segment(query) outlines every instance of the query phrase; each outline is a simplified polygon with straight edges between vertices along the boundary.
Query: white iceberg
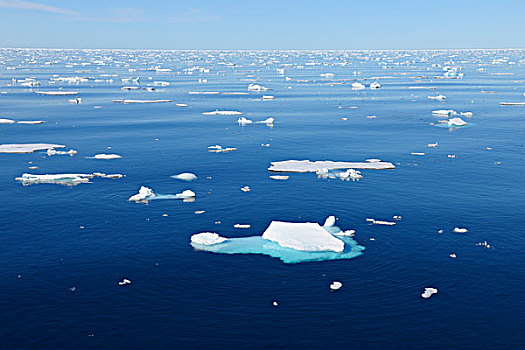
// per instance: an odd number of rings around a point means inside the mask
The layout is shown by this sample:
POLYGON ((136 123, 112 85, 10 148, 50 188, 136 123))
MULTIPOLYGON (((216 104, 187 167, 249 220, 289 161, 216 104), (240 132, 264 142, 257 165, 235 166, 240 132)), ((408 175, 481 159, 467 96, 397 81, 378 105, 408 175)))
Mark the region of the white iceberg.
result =
MULTIPOLYGON (((273 221, 262 236, 255 236, 227 239, 217 234, 206 232, 193 235, 191 239, 191 245, 197 250, 226 254, 261 254, 278 258, 285 263, 299 263, 303 262, 354 258, 361 255, 365 248, 359 245, 348 235, 335 226, 321 226, 316 223, 293 223, 273 221)), ((328 225, 334 219, 329 218, 328 225)))
POLYGON ((15 123, 15 120, 7 119, 0 119, 0 124, 11 124, 15 123))
POLYGON ((172 175, 171 178, 172 178, 185 181, 193 181, 197 179, 197 178, 196 174, 184 172, 186 173, 181 173, 176 175, 172 175))
POLYGON ((338 162, 330 161, 288 160, 284 161, 272 162, 268 170, 272 172, 296 172, 300 173, 311 172, 317 172, 324 169, 328 170, 341 169, 372 169, 376 170, 391 169, 395 169, 394 163, 386 162, 338 162))
POLYGON ((58 148, 63 148, 67 146, 63 145, 55 144, 39 143, 30 143, 26 144, 0 144, 0 153, 30 153, 41 150, 46 150, 58 148))
POLYGON ((253 84, 249 84, 248 89, 250 91, 266 91, 270 89, 261 85, 252 83, 253 84))
POLYGON ((353 84, 352 82, 352 86, 351 84, 353 90, 358 90, 365 89, 365 85, 362 84, 358 82, 354 82, 353 84))
POLYGON ((469 231, 465 228, 463 228, 455 227, 454 230, 455 233, 465 233, 469 231))
POLYGON ((381 88, 381 84, 377 82, 372 83, 370 85, 370 89, 377 89, 381 88))
POLYGON ((458 114, 456 111, 452 110, 433 110, 432 113, 433 115, 446 116, 454 116, 458 114))
POLYGON ((134 195, 129 198, 129 201, 146 201, 153 198, 155 194, 152 189, 149 188, 145 186, 141 186, 138 193, 134 195))
POLYGON ((280 246, 302 251, 327 251, 342 252, 344 249, 344 242, 335 237, 317 223, 293 223, 276 221, 272 221, 263 234, 261 238, 278 243, 280 246))

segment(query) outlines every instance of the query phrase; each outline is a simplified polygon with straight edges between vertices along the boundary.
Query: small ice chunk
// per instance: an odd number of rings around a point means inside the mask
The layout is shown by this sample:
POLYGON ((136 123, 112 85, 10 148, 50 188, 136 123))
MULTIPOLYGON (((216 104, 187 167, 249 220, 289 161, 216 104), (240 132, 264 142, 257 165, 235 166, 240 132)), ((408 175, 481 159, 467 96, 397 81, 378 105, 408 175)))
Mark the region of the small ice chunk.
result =
POLYGON ((381 159, 377 159, 371 158, 373 159, 367 159, 364 161, 371 163, 376 163, 381 162, 381 159))
POLYGON ((455 233, 465 233, 469 231, 465 228, 463 228, 455 227, 454 230, 455 233))
POLYGON ((460 118, 459 117, 455 117, 448 120, 448 125, 449 127, 456 126, 462 126, 467 125, 467 122, 466 122, 460 118))
POLYGON ((381 88, 381 84, 377 82, 374 82, 370 84, 370 89, 377 89, 381 88))
POLYGON ((229 111, 227 110, 221 111, 217 109, 217 110, 209 112, 203 112, 202 115, 241 115, 244 113, 237 111, 229 111))
POLYGON ((275 97, 271 95, 263 95, 262 98, 262 100, 273 100, 275 97))
POLYGON ((272 117, 270 117, 262 121, 257 121, 256 123, 262 124, 273 125, 275 119, 272 117))
POLYGON ((446 96, 442 95, 439 95, 435 96, 428 96, 428 99, 439 100, 445 100, 446 98, 446 96))
POLYGON ((186 173, 181 173, 177 175, 172 175, 171 178, 172 178, 185 181, 193 181, 197 179, 197 178, 196 174, 184 172, 186 173))
POLYGON ((248 229, 252 226, 249 224, 234 224, 234 228, 241 229, 248 229))
POLYGON ((125 278, 123 280, 118 282, 118 285, 124 285, 131 284, 131 281, 129 279, 125 278))
POLYGON ((365 85, 362 84, 358 82, 354 82, 353 84, 352 82, 352 86, 351 84, 353 90, 358 90, 365 89, 365 85))
POLYGON ((426 287, 424 291, 421 295, 421 297, 425 298, 425 299, 429 298, 434 294, 438 293, 438 290, 435 288, 430 287, 426 287))
POLYGON ((252 191, 250 190, 252 189, 248 186, 245 186, 241 188, 241 191, 246 192, 252 191))
POLYGON ((210 245, 222 243, 228 240, 227 238, 223 237, 216 233, 208 232, 203 232, 201 233, 195 234, 191 236, 191 243, 195 244, 206 245, 210 245))
POLYGON ((15 123, 15 120, 7 119, 0 119, 0 124, 11 124, 15 123))
POLYGON ((458 114, 456 111, 452 110, 436 110, 432 111, 432 114, 442 116, 454 116, 458 114))
POLYGON ((273 301, 272 305, 275 307, 279 307, 277 306, 279 305, 277 301, 273 301))
POLYGON ((326 227, 331 227, 335 226, 336 220, 335 216, 329 216, 325 221, 325 222, 323 226, 326 227))
POLYGON ((372 224, 381 225, 392 226, 397 224, 394 222, 385 221, 372 219, 371 218, 367 218, 366 220, 367 222, 371 222, 372 224))
POLYGON ((458 256, 454 253, 453 253, 449 255, 451 258, 455 258, 458 256))
POLYGON ((333 281, 330 285, 330 289, 333 291, 339 290, 342 286, 343 284, 341 282, 337 281, 333 281))
POLYGON ((278 180, 288 180, 289 178, 289 176, 281 175, 271 175, 269 176, 271 179, 278 180))
POLYGON ((237 121, 239 124, 240 125, 245 125, 252 124, 253 122, 253 121, 248 119, 244 117, 242 117, 237 120, 237 121))
POLYGON ((149 188, 145 186, 141 186, 138 193, 134 195, 129 198, 129 201, 137 201, 135 202, 141 201, 145 201, 151 199, 155 196, 155 194, 152 189, 149 188))
POLYGON ((123 158, 119 155, 117 154, 97 154, 92 158, 97 159, 106 159, 104 160, 116 159, 123 158))
POLYGON ((208 149, 209 152, 218 153, 225 153, 235 151, 238 149, 236 148, 230 148, 232 147, 226 148, 221 147, 223 146, 217 145, 212 145, 214 146, 209 146, 208 149))
POLYGON ((427 147, 432 148, 436 148, 438 147, 438 143, 436 142, 437 143, 429 144, 428 143, 427 147))
POLYGON ((356 230, 350 229, 352 230, 348 230, 342 231, 342 230, 338 232, 333 232, 331 233, 337 236, 339 236, 354 237, 355 235, 356 230))
POLYGON ((175 106, 180 107, 188 107, 188 105, 186 104, 180 103, 176 103, 175 106))
POLYGON ((419 156, 423 156, 426 154, 422 152, 412 152, 409 154, 419 156))
POLYGON ((78 153, 77 151, 72 149, 68 151, 58 151, 54 149, 48 149, 46 153, 47 153, 48 156, 59 155, 68 155, 72 156, 78 153))
POLYGON ((127 99, 120 101, 125 104, 141 104, 160 103, 168 103, 173 101, 168 99, 149 100, 128 99, 127 99))

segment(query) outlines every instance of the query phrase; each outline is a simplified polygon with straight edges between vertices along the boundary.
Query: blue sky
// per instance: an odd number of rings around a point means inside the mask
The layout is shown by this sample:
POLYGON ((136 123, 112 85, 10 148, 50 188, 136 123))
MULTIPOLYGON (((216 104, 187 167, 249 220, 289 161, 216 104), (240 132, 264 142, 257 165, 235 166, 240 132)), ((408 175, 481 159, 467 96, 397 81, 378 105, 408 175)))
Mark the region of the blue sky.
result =
POLYGON ((81 1, 41 0, 30 1, 14 0, 0 0, 0 47, 107 48, 211 49, 403 49, 432 48, 525 48, 525 0, 476 1, 466 0, 449 1, 403 0, 326 0, 322 1, 270 0, 257 1, 209 0, 180 1, 156 0, 143 1, 135 0, 117 1, 85 0, 81 1))

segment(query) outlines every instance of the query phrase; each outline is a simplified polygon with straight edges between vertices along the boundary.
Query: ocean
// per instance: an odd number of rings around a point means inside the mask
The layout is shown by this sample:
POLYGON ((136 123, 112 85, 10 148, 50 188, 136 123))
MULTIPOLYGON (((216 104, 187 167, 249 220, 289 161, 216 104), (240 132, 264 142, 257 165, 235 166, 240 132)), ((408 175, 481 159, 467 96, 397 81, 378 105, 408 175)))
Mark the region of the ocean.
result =
POLYGON ((522 331, 525 321, 524 275, 525 211, 525 106, 501 106, 500 102, 525 102, 525 50, 345 51, 177 51, 0 49, 0 117, 16 123, 0 124, 0 144, 54 143, 79 152, 74 155, 48 155, 45 150, 24 154, 0 153, 0 184, 4 200, 0 221, 0 349, 269 349, 514 349, 525 348, 522 331), (260 236, 272 221, 322 222, 333 214, 340 228, 356 230, 354 240, 366 249, 353 259, 288 263, 260 254, 216 254, 192 248, 189 237, 199 232, 215 232, 227 238, 260 236), (374 157, 395 164, 395 170, 362 170, 359 182, 320 178, 314 173, 287 173, 289 180, 271 180, 270 162, 289 160, 323 160, 361 162, 374 157), (24 184, 14 179, 24 174, 94 173, 125 174, 121 179, 95 178, 75 186, 56 184, 24 184), (174 194, 190 188, 196 195, 194 201, 160 200, 138 203, 127 200, 144 185, 161 194, 174 194), (459 115, 468 125, 448 128, 447 117, 432 115, 434 109, 473 113, 471 117, 459 115), (256 122, 273 116, 274 124, 238 125, 237 116, 201 114, 217 110, 233 110, 256 122), (186 171, 197 175, 197 181, 185 182, 169 177, 186 171), (394 215, 403 217, 392 226, 370 224, 367 218, 391 221, 394 215), (72 96, 40 95, 34 91, 78 91, 72 96), (208 152, 211 145, 238 148, 225 154, 208 152), (103 160, 90 158, 99 153, 116 153, 121 159, 103 160), (172 101, 163 103, 115 103, 124 99, 172 101), (438 288, 438 293, 427 299, 421 297, 425 287, 438 288), (268 91, 248 91, 249 83, 264 86, 268 91), (15 122, 41 119, 44 124, 26 125, 15 122), (342 289, 330 291, 330 282, 342 281, 342 289), (59 77, 83 77, 77 82, 55 80, 59 77), (355 81, 365 84, 365 89, 351 89, 355 81), (39 86, 23 86, 23 81, 37 81, 39 86), (373 81, 382 84, 378 90, 368 88, 373 81), (454 233, 454 227, 467 228, 467 233, 454 233), (235 224, 250 224, 248 229, 233 228, 235 224), (220 94, 192 94, 188 92, 216 92, 220 94), (442 93, 444 100, 428 99, 442 93), (118 285, 126 277, 132 284, 118 285), (79 96, 81 103, 68 102, 79 96), (121 90, 132 85, 138 90, 121 90))

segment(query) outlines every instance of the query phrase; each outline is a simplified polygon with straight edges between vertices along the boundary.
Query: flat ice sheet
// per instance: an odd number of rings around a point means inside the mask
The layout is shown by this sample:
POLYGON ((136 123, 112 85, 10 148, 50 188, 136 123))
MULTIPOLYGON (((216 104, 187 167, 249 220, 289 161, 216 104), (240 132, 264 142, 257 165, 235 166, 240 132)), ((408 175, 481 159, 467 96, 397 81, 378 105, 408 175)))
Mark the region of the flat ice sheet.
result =
POLYGON ((280 246, 302 251, 316 252, 321 251, 327 251, 342 252, 344 249, 344 242, 335 237, 317 223, 295 223, 276 221, 272 221, 263 234, 261 238, 278 243, 280 246))
POLYGON ((376 170, 391 169, 395 169, 394 163, 386 162, 345 162, 323 161, 295 160, 288 160, 286 161, 272 162, 268 170, 272 172, 296 172, 300 173, 311 172, 316 172, 324 168, 328 170, 339 169, 372 169, 376 170))
POLYGON ((31 153, 35 151, 41 150, 45 150, 59 148, 63 148, 67 146, 63 145, 56 144, 38 143, 30 143, 28 144, 0 144, 0 153, 31 153))

